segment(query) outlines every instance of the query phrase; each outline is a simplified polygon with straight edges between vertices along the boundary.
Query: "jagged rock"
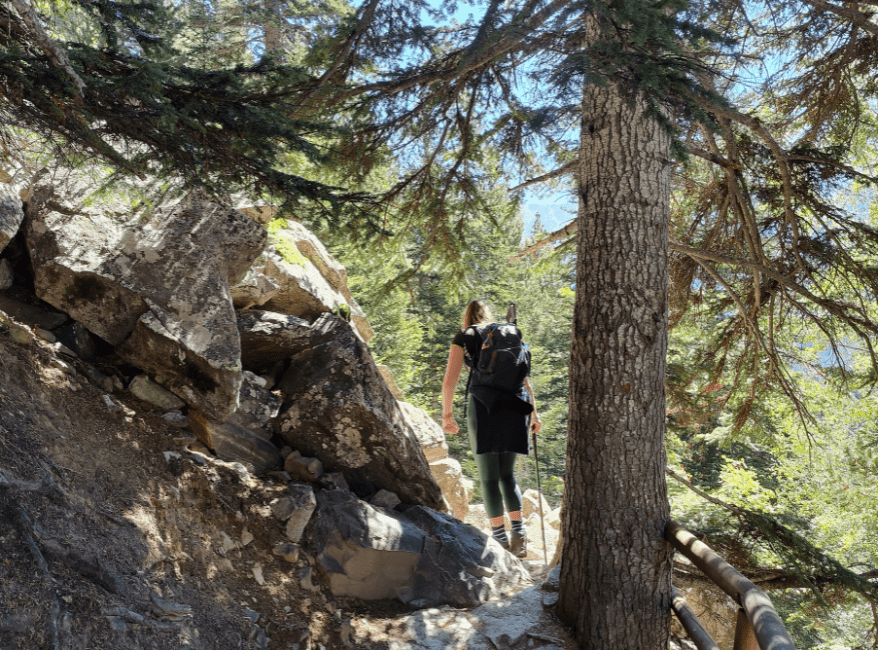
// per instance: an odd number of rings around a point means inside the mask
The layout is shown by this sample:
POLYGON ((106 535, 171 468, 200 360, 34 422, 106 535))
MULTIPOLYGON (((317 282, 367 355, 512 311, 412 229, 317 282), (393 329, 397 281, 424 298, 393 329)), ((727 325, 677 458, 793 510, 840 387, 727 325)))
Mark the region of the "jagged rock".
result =
POLYGON ((14 278, 14 274, 11 265, 7 259, 2 259, 0 262, 0 291, 7 289, 12 285, 14 278))
POLYGON ((254 269, 250 269, 240 282, 230 289, 234 307, 240 310, 248 310, 254 306, 260 306, 281 290, 281 286, 277 281, 254 269))
POLYGON ((451 513, 460 520, 465 520, 469 510, 469 501, 471 494, 467 491, 460 463, 456 460, 451 458, 446 458, 430 463, 430 468, 440 487, 445 498, 449 504, 451 513))
POLYGON ((346 270, 343 265, 336 261, 318 238, 301 223, 291 220, 286 220, 286 227, 276 235, 293 243, 302 255, 308 259, 318 270, 331 287, 343 295, 351 310, 351 319, 362 338, 368 343, 374 335, 370 325, 364 313, 352 296, 348 287, 346 270))
POLYGON ((401 501, 395 493, 385 490, 381 490, 373 496, 370 502, 373 506, 386 508, 391 510, 402 503, 401 501))
POLYGON ((280 389, 286 397, 282 411, 275 422, 275 429, 292 448, 300 450, 304 455, 318 457, 328 471, 341 471, 356 493, 371 494, 382 488, 397 493, 405 503, 420 503, 443 510, 441 491, 430 471, 413 429, 381 377, 367 347, 344 320, 338 317, 328 317, 324 327, 336 330, 336 335, 328 342, 292 357, 290 368, 280 383, 280 389))
POLYGON ((178 410, 174 410, 164 414, 161 418, 173 426, 179 428, 183 428, 189 426, 189 419, 178 410))
POLYGON ((350 596, 369 600, 397 598, 414 607, 449 604, 459 607, 470 607, 499 596, 502 591, 525 580, 526 574, 521 564, 491 538, 445 514, 420 506, 410 508, 403 513, 376 508, 342 491, 321 491, 318 495, 318 512, 309 536, 318 550, 317 564, 326 576, 332 593, 337 596, 350 596))
POLYGON ((320 460, 316 458, 304 457, 297 451, 292 451, 286 458, 284 464, 284 468, 294 479, 309 482, 317 481, 323 474, 323 466, 320 460))
POLYGON ((282 558, 290 564, 294 564, 298 561, 299 553, 299 548, 297 545, 290 543, 280 543, 275 546, 272 551, 273 554, 282 558))
MULTIPOLYGON (((203 357, 188 350, 186 346, 169 331, 151 311, 141 316, 133 332, 116 350, 119 356, 152 376, 155 380, 213 421, 224 422, 234 411, 242 382, 240 368, 235 366, 218 367, 203 357)), ((226 360, 231 362, 232 351, 228 350, 226 360)))
POLYGON ((69 349, 73 351, 79 358, 85 361, 91 361, 95 358, 97 350, 96 342, 91 334, 83 324, 74 322, 59 329, 55 332, 57 339, 69 349))
POLYGON ((272 422, 279 412, 282 402, 281 398, 264 387, 264 380, 249 372, 244 371, 239 396, 239 404, 238 408, 228 421, 252 432, 269 441, 273 433, 272 422))
POLYGON ((242 310, 237 313, 237 323, 241 344, 241 358, 244 369, 257 373, 268 371, 281 359, 286 359, 307 348, 324 342, 327 338, 326 334, 320 335, 320 328, 312 328, 306 320, 293 316, 260 310, 242 310))
POLYGON ((349 485, 341 472, 332 472, 326 473, 321 477, 321 484, 325 489, 350 491, 349 485))
POLYGON ((368 342, 374 334, 365 316, 348 289, 344 267, 336 262, 317 238, 298 222, 287 221, 287 227, 273 233, 269 244, 243 280, 231 288, 236 307, 242 308, 256 306, 272 311, 312 319, 326 312, 348 312, 361 337, 368 342))
POLYGON ((527 489, 522 496, 522 513, 525 518, 530 517, 533 513, 540 514, 540 505, 542 502, 542 516, 546 516, 550 513, 551 508, 546 499, 536 490, 532 489, 527 489))
POLYGON ((235 315, 228 286, 238 282, 265 245, 266 232, 246 216, 221 206, 194 193, 181 200, 170 201, 153 210, 135 215, 133 209, 121 206, 125 221, 103 204, 70 209, 59 206, 49 186, 39 188, 28 205, 25 234, 34 269, 36 294, 85 325, 89 330, 114 345, 127 343, 124 357, 215 421, 223 421, 234 410, 240 384, 240 347, 235 315), (156 350, 148 349, 149 341, 166 353, 178 349, 174 359, 156 360, 156 350), (180 391, 185 376, 192 375, 191 382, 180 391), (175 385, 166 384, 159 376, 168 377, 175 385), (174 365, 179 371, 171 378, 174 365), (148 313, 155 322, 143 318, 148 313))
POLYGON ((448 457, 448 447, 444 432, 439 424, 425 411, 406 402, 399 402, 399 407, 412 429, 423 451, 428 464, 448 457))
POLYGON ((181 408, 185 403, 175 395, 153 381, 146 374, 141 374, 134 378, 129 386, 129 390, 137 397, 142 400, 150 403, 165 411, 174 411, 181 408))
POLYGON ((285 535, 294 542, 299 542, 305 529, 311 518, 317 503, 313 489, 307 485, 293 483, 289 485, 289 494, 274 500, 271 504, 272 513, 280 520, 286 522, 285 535))
POLYGON ((396 384, 391 369, 385 365, 379 364, 377 367, 381 375, 394 397, 399 401, 403 401, 404 397, 400 389, 396 384))
POLYGON ((7 183, 0 182, 0 252, 4 249, 9 242, 17 233, 23 220, 24 216, 22 201, 17 191, 15 186, 7 183))
POLYGON ((256 473, 274 469, 280 466, 281 458, 277 448, 270 442, 253 432, 230 422, 218 424, 207 419, 203 414, 193 411, 189 415, 190 428, 202 442, 214 452, 220 459, 231 462, 236 461, 250 465, 256 473))
POLYGON ((0 295, 0 309, 10 316, 19 321, 49 331, 56 329, 69 320, 67 315, 48 309, 24 303, 9 296, 0 295))

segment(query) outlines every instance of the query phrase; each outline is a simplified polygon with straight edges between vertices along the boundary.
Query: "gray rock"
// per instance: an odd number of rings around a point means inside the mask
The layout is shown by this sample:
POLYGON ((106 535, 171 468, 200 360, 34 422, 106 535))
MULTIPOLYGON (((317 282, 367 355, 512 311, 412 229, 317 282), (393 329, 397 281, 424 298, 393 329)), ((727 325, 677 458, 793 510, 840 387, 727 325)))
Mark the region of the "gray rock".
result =
POLYGON ((371 494, 382 488, 396 493, 406 503, 420 503, 443 510, 441 491, 431 473, 412 427, 384 382, 367 347, 342 318, 331 316, 324 319, 321 328, 336 333, 330 341, 300 353, 291 359, 291 365, 280 384, 280 390, 286 396, 284 406, 275 423, 275 429, 292 448, 300 450, 303 455, 318 457, 327 471, 341 471, 355 492, 371 494))
POLYGON ((401 501, 395 493, 385 490, 380 490, 377 494, 373 496, 370 502, 373 506, 386 508, 391 510, 402 503, 401 501))
POLYGON ((323 475, 321 479, 321 484, 325 489, 349 491, 349 485, 341 472, 330 472, 323 475))
POLYGON ((460 520, 465 520, 468 513, 471 493, 467 488, 466 480, 463 476, 460 462, 452 458, 444 458, 430 463, 430 468, 446 500, 449 504, 452 514, 460 520))
POLYGON ((295 543, 300 541, 305 528, 309 522, 317 504, 313 489, 309 486, 294 483, 289 486, 290 493, 272 502, 271 507, 273 514, 279 519, 286 522, 285 534, 295 543))
POLYGON ((111 393, 115 390, 115 386, 112 380, 99 370, 93 366, 89 365, 85 367, 85 377, 92 383, 106 393, 111 393))
POLYGON ((404 397, 401 391, 395 381, 392 372, 388 366, 380 364, 377 367, 381 375, 396 400, 403 401, 404 397))
POLYGON ((127 344, 123 358, 137 365, 189 403, 217 421, 224 421, 234 410, 240 384, 240 345, 229 286, 238 282, 265 245, 266 232, 247 217, 194 193, 181 200, 170 201, 149 212, 135 215, 132 208, 121 208, 127 220, 121 220, 107 205, 99 204, 60 212, 49 187, 42 187, 28 204, 25 235, 34 268, 36 292, 41 298, 69 314, 112 345, 127 344), (171 376, 171 363, 177 366, 176 382, 191 374, 190 382, 183 391, 160 380, 159 374, 171 376), (148 345, 158 337, 170 341, 157 345, 164 352, 179 349, 175 359, 158 360, 148 345), (160 327, 142 318, 148 311, 160 327), (127 341, 138 328, 139 339, 127 341))
POLYGON ((215 422, 225 422, 234 411, 242 382, 240 367, 233 366, 218 367, 207 359, 191 351, 167 329, 151 311, 141 316, 132 334, 116 350, 119 356, 146 372, 160 384, 215 422))
POLYGON ((247 309, 264 304, 281 289, 281 285, 273 279, 254 269, 250 269, 241 281, 230 290, 235 309, 247 309))
POLYGON ((351 596, 367 600, 396 598, 415 607, 448 604, 458 607, 469 607, 499 596, 505 590, 522 583, 528 577, 521 564, 492 539, 477 530, 446 515, 420 506, 410 508, 404 513, 377 509, 343 491, 321 491, 318 495, 318 513, 309 537, 318 550, 317 565, 326 576, 331 592, 337 596, 351 596))
POLYGON ((374 335, 373 331, 364 313, 352 296, 348 287, 346 269, 336 260, 332 256, 319 239, 307 228, 299 222, 292 220, 286 220, 286 227, 276 234, 275 238, 288 242, 295 246, 299 253, 309 260, 319 272, 331 288, 341 294, 350 308, 352 321, 363 340, 368 343, 374 335))
POLYGON ((428 464, 448 457, 448 447, 444 432, 441 427, 426 411, 401 400, 399 407, 420 444, 428 464))
POLYGON ((218 424, 204 417, 204 415, 192 410, 189 416, 190 427, 197 437, 221 459, 226 461, 247 463, 256 473, 276 469, 281 465, 281 457, 276 447, 262 437, 248 430, 229 422, 218 424))
POLYGON ((239 397, 239 406, 228 422, 235 424, 269 440, 273 434, 273 420, 278 415, 283 399, 264 388, 265 381, 250 372, 244 370, 239 397))
POLYGON ((165 411, 174 411, 179 413, 178 409, 184 406, 184 402, 175 395, 153 381, 146 374, 141 374, 134 378, 129 386, 129 390, 137 397, 142 400, 152 404, 165 411))
POLYGON ((39 328, 35 328, 34 332, 36 336, 49 343, 55 343, 57 340, 55 336, 52 332, 39 328))
POLYGON ((68 321, 68 316, 64 314, 51 310, 24 303, 9 296, 0 295, 0 309, 13 318, 21 322, 43 329, 51 331, 59 327, 68 321))
POLYGON ((285 359, 305 349, 321 343, 327 340, 327 336, 312 328, 306 320, 293 316, 261 310, 242 310, 237 313, 237 323, 241 344, 241 358, 244 369, 259 373, 267 372, 281 359, 285 359))
POLYGON ((274 555, 282 558, 289 563, 294 564, 298 561, 300 548, 295 544, 289 543, 280 543, 275 546, 272 551, 274 555))
POLYGON ((22 201, 15 186, 0 181, 0 252, 4 249, 9 242, 17 233, 23 220, 24 216, 22 201))
POLYGON ((12 285, 14 278, 14 274, 11 266, 8 260, 2 259, 0 262, 0 291, 8 289, 12 285))
POLYGON ((189 419, 178 410, 173 410, 162 415, 162 419, 174 426, 178 428, 186 428, 189 424, 189 419))
POLYGON ((300 453, 296 452, 292 452, 287 457, 284 463, 284 468, 294 480, 299 480, 309 482, 317 481, 324 473, 322 464, 319 459, 302 457, 300 453))

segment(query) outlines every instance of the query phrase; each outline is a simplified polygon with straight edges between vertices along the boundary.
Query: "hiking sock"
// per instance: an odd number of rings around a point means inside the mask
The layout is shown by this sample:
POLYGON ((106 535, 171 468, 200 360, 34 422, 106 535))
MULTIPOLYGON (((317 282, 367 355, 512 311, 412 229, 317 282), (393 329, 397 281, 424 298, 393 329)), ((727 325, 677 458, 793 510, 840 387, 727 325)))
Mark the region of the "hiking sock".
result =
POLYGON ((521 511, 509 513, 511 523, 511 527, 512 531, 520 534, 524 534, 524 529, 523 522, 521 518, 521 511))
POLYGON ((500 524, 499 526, 492 526, 492 534, 493 538, 504 546, 508 546, 508 540, 504 524, 500 524))

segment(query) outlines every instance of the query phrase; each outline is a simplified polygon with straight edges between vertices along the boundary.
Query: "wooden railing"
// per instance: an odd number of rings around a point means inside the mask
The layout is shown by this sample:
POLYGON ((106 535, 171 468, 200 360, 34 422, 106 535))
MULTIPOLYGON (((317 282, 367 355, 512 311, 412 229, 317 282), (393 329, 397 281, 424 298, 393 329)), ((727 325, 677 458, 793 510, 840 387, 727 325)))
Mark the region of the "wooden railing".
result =
MULTIPOLYGON (((670 521, 665 528, 665 539, 684 555, 712 581, 739 604, 734 650, 795 650, 794 646, 770 600, 763 591, 737 571, 692 534, 674 521, 670 521)), ((691 640, 699 650, 720 650, 682 597, 674 589, 673 609, 691 640)))

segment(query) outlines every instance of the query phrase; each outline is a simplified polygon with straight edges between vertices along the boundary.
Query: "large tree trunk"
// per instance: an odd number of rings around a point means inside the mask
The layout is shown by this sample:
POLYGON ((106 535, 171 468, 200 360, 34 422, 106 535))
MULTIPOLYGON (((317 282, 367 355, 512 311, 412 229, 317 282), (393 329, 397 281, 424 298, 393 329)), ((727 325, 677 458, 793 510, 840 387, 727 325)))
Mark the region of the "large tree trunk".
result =
POLYGON ((669 138, 655 119, 646 115, 644 102, 612 84, 608 87, 585 86, 580 154, 577 279, 573 342, 570 363, 570 410, 565 482, 559 616, 574 627, 579 645, 590 650, 666 650, 668 646, 671 579, 671 549, 663 540, 663 529, 670 516, 664 472, 665 375, 667 340, 667 256, 670 164, 668 158, 669 138))

